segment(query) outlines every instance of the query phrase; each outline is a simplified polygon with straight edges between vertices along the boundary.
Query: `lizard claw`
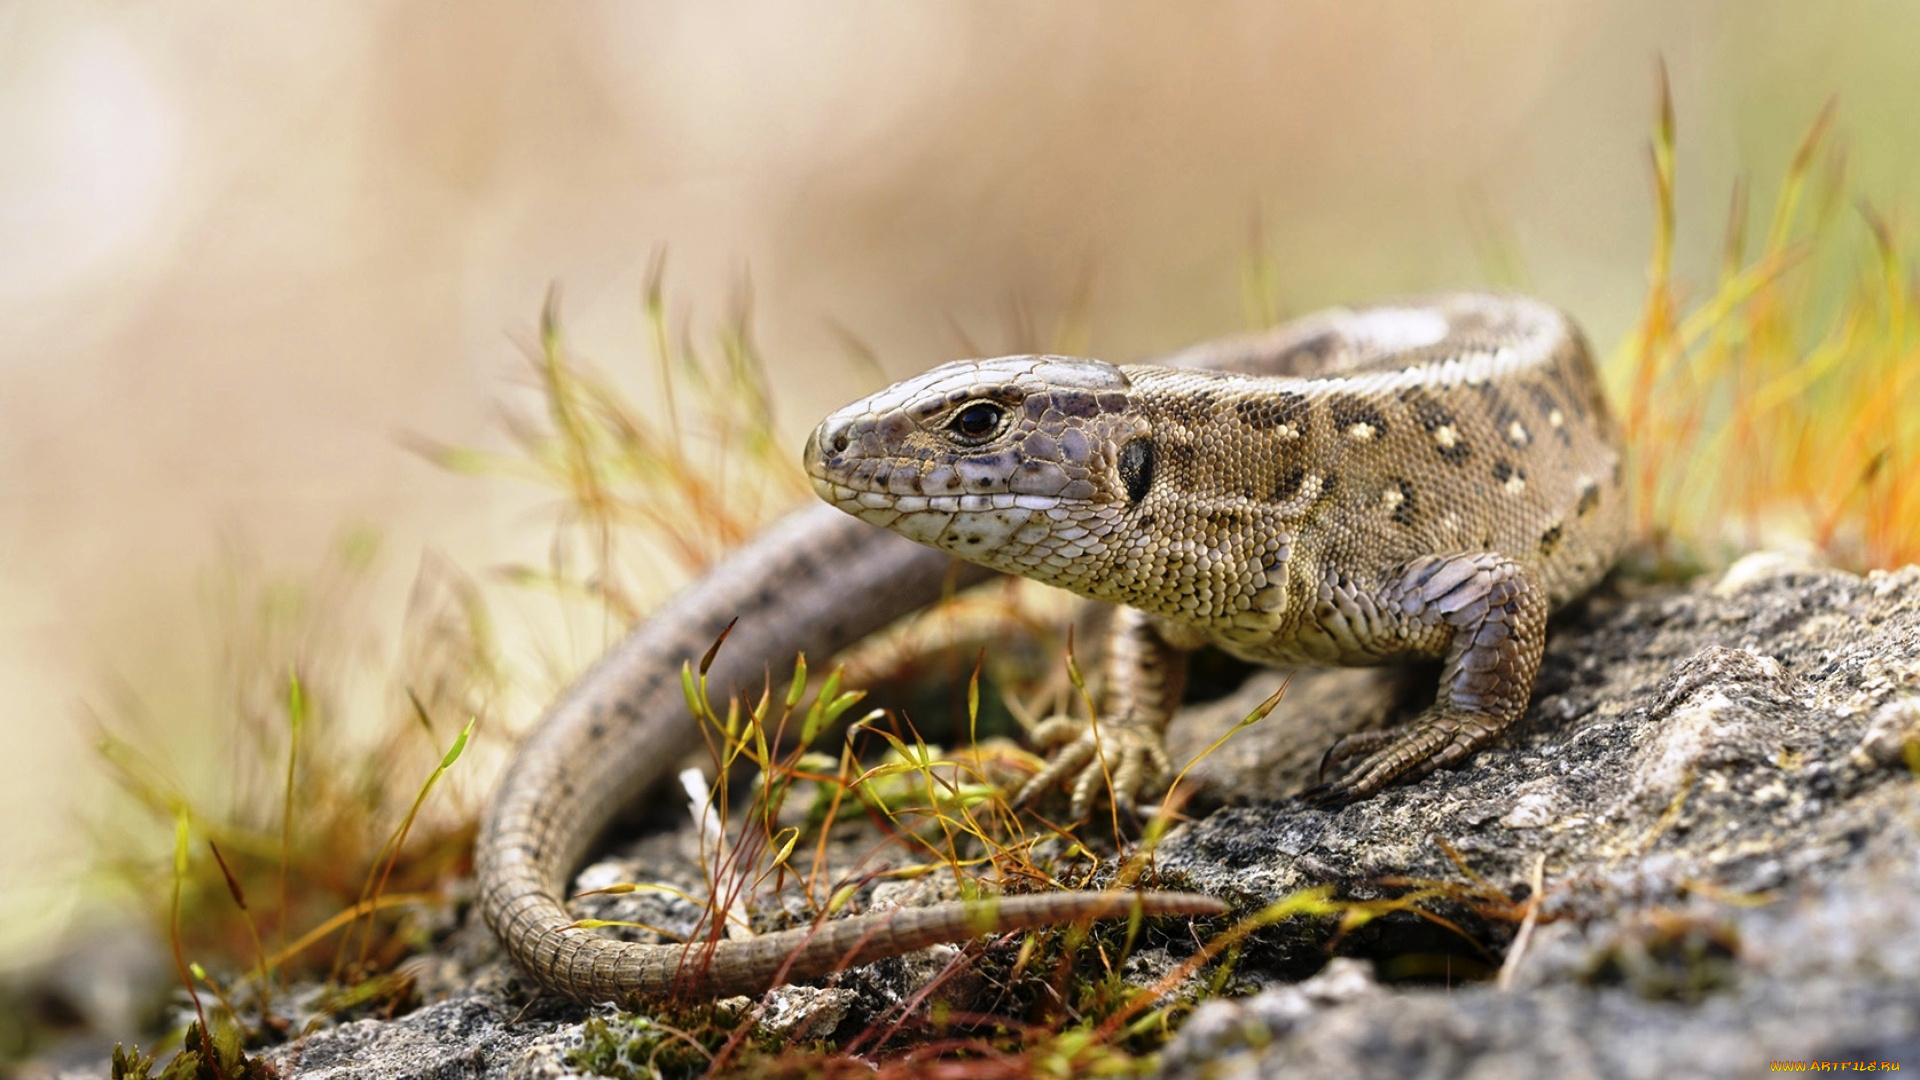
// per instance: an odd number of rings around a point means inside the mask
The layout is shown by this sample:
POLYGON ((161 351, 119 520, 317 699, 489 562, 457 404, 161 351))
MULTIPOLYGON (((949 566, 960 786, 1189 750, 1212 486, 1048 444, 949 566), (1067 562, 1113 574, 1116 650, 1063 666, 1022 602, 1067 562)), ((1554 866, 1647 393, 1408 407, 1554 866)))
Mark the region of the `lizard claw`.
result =
POLYGON ((1411 781, 1463 760, 1497 733, 1488 733, 1459 715, 1436 709, 1423 714, 1403 729, 1354 733, 1335 741, 1322 758, 1319 784, 1302 793, 1300 799, 1311 807, 1332 810, 1367 797, 1397 781, 1411 781), (1328 768, 1356 756, 1362 759, 1345 775, 1329 783, 1325 778, 1328 768))
POLYGON ((1054 717, 1035 727, 1033 740, 1044 747, 1060 747, 1051 761, 1021 788, 1014 799, 1014 806, 1023 806, 1049 789, 1064 787, 1071 792, 1071 814, 1076 819, 1089 817, 1095 799, 1110 776, 1114 808, 1131 821, 1138 819, 1137 799, 1154 789, 1172 773, 1171 762, 1158 735, 1150 730, 1117 723, 1095 726, 1063 717, 1054 717))
POLYGON ((1310 808, 1328 811, 1335 811, 1357 800, 1360 796, 1351 785, 1342 780, 1329 783, 1321 783, 1300 793, 1299 800, 1310 808))
POLYGON ((1085 722, 1069 716, 1053 716, 1035 725, 1029 734, 1029 740, 1036 746, 1044 750, 1057 749, 1075 741, 1087 730, 1088 726, 1085 722))

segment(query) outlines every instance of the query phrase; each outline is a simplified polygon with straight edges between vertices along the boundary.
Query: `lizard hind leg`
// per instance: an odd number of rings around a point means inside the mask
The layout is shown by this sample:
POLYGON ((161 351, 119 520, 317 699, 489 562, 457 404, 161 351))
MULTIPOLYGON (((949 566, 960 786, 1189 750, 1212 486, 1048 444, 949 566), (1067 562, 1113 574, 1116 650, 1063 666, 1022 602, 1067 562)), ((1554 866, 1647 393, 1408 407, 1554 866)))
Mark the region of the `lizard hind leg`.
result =
POLYGON ((1335 743, 1323 758, 1321 770, 1356 756, 1361 759, 1346 775, 1302 793, 1309 805, 1335 807, 1368 797, 1397 780, 1416 779, 1437 769, 1455 765, 1497 738, 1524 713, 1543 651, 1548 604, 1544 592, 1523 565, 1494 552, 1420 558, 1406 565, 1380 597, 1379 609, 1393 614, 1393 630, 1410 644, 1430 639, 1437 632, 1446 642, 1440 689, 1434 704, 1401 730, 1353 734, 1335 743))

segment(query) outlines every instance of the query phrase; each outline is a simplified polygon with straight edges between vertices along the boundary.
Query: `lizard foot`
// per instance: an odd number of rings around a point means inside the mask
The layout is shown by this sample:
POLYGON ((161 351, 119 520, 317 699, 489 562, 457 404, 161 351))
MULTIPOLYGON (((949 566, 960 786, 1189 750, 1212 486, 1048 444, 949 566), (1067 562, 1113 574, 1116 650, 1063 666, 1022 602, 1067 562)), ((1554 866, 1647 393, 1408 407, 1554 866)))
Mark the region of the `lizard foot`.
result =
POLYGON ((1088 817, 1103 781, 1111 776, 1111 794, 1116 810, 1130 820, 1138 820, 1137 799, 1156 788, 1173 772, 1160 735, 1148 728, 1113 722, 1096 725, 1068 717, 1053 717, 1039 724, 1032 732, 1033 741, 1043 748, 1058 748, 1051 761, 1019 790, 1013 805, 1022 806, 1051 788, 1066 787, 1071 791, 1071 812, 1075 820, 1088 817))
POLYGON ((1320 767, 1321 783, 1301 794, 1302 801, 1315 808, 1334 809, 1371 796, 1395 781, 1418 779, 1437 769, 1459 763, 1499 732, 1474 722, 1475 718, 1433 708, 1402 729, 1354 733, 1339 739, 1325 752, 1320 767), (1345 775, 1329 783, 1325 779, 1329 768, 1355 756, 1363 759, 1345 775))

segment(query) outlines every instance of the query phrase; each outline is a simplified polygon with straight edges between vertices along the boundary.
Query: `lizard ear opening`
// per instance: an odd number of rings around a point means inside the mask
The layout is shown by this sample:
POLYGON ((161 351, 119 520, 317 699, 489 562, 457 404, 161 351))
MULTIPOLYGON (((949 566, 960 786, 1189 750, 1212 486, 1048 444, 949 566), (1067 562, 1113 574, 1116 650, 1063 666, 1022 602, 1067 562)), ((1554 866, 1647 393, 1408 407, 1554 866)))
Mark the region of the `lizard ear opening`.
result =
POLYGON ((1150 437, 1141 436, 1129 440, 1120 447, 1117 459, 1118 472, 1130 503, 1136 505, 1142 501, 1151 488, 1155 475, 1156 448, 1150 437))

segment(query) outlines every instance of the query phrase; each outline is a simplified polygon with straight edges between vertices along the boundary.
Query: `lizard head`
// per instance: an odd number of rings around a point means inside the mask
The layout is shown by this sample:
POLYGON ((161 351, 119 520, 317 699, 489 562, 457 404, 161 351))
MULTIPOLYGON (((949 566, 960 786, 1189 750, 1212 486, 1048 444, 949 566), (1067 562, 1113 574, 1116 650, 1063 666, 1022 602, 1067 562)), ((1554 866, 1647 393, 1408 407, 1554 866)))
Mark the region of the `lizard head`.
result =
POLYGON ((949 362, 830 414, 816 429, 803 452, 805 466, 820 497, 855 516, 974 561, 1030 577, 1054 578, 1043 568, 1081 569, 1113 523, 1130 510, 1153 479, 1146 423, 1131 401, 1131 384, 1121 369, 1102 361, 1043 356, 949 362))

